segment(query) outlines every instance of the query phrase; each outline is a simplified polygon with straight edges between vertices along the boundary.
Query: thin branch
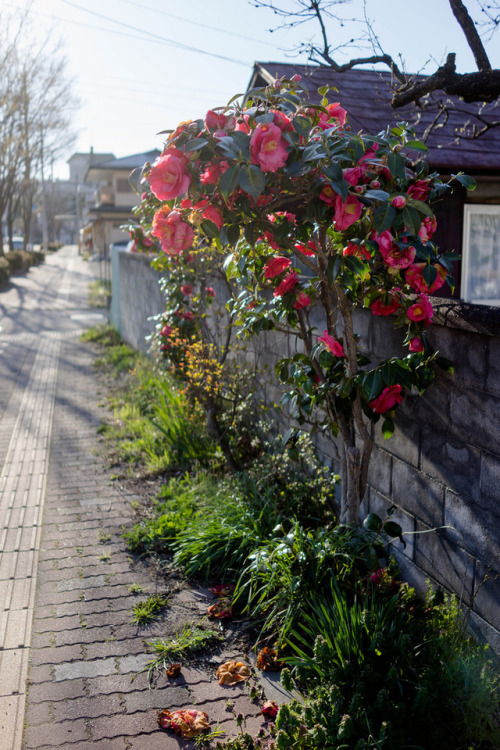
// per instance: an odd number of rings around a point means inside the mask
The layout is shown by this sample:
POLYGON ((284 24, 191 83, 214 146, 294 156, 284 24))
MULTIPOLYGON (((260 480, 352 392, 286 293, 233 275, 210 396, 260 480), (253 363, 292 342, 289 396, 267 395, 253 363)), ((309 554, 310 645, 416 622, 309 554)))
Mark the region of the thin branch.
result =
POLYGON ((450 7, 466 38, 468 44, 474 56, 477 66, 480 71, 491 70, 491 65, 480 37, 477 31, 474 23, 462 1, 463 0, 449 0, 450 7))

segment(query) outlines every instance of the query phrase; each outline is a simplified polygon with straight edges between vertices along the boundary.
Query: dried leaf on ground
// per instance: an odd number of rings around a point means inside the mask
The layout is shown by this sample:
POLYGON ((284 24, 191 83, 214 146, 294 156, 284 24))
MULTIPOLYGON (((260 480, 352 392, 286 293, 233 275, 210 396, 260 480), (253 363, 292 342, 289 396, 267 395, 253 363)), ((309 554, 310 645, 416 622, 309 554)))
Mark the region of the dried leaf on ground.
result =
POLYGON ((169 665, 170 666, 166 669, 166 673, 169 678, 174 678, 178 677, 181 673, 181 664, 177 663, 176 663, 169 665))
POLYGON ((236 661, 232 660, 223 664, 218 667, 216 675, 220 685, 227 685, 232 686, 248 679, 251 675, 251 669, 247 665, 240 661, 236 661))
POLYGON ((233 593, 235 588, 234 584, 218 584, 209 588, 209 591, 217 597, 230 597, 233 593))
POLYGON ((209 730, 210 726, 207 713, 193 709, 182 709, 171 712, 167 708, 158 713, 157 721, 161 729, 170 729, 180 736, 184 739, 194 738, 203 732, 209 730))

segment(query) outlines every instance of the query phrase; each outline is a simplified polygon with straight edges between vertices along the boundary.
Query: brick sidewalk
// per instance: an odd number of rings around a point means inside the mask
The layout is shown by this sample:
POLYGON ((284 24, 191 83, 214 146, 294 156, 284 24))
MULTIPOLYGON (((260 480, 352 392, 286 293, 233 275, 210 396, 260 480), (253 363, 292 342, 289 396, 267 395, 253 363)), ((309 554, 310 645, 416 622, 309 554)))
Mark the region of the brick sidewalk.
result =
MULTIPOLYGON (((237 734, 236 714, 246 716, 245 730, 253 732, 264 726, 258 704, 252 703, 244 686, 220 688, 212 673, 186 666, 178 679, 160 678, 155 689, 150 689, 145 672, 132 679, 150 658, 145 652, 144 640, 170 636, 185 623, 207 612, 207 591, 185 589, 173 595, 163 619, 144 629, 131 623, 131 608, 138 600, 130 592, 131 583, 139 584, 149 593, 157 593, 153 572, 132 563, 121 537, 122 525, 131 519, 130 501, 135 499, 110 482, 97 455, 97 428, 102 417, 91 349, 81 343, 75 325, 60 331, 42 332, 37 341, 28 336, 30 344, 16 370, 13 384, 0 398, 3 413, 0 428, 10 427, 12 439, 6 447, 0 441, 0 458, 3 462, 3 502, 9 513, 2 515, 3 541, 0 559, 0 589, 4 596, 1 662, 0 729, 7 744, 0 743, 2 750, 176 750, 195 746, 158 730, 155 717, 159 709, 193 707, 207 711, 212 728, 218 723, 228 737, 237 734), (29 668, 24 733, 22 721, 28 654, 29 668), (38 521, 43 507, 43 525, 38 521), (228 711, 229 698, 235 706, 228 711)), ((71 296, 64 287, 61 308, 75 304, 75 292, 83 294, 90 277, 82 260, 69 253, 68 258, 74 278, 66 272, 66 284, 73 285, 71 296)), ((238 655, 227 651, 217 656, 216 663, 238 655)), ((8 339, 6 346, 15 346, 15 339, 8 339)))

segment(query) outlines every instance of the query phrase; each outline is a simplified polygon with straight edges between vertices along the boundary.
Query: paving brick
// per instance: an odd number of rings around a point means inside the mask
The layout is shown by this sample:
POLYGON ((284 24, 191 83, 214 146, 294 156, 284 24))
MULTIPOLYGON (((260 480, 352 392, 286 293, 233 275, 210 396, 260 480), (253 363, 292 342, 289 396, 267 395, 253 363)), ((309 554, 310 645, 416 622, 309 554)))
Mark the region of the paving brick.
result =
POLYGON ((38 684, 31 684, 28 688, 28 698, 29 704, 34 704, 42 702, 58 701, 68 699, 83 697, 86 693, 86 689, 84 679, 78 679, 70 680, 59 682, 45 682, 38 684))
POLYGON ((187 687, 183 686, 171 686, 163 689, 146 690, 127 693, 124 698, 127 713, 134 713, 140 711, 144 711, 155 708, 158 711, 167 708, 181 708, 189 704, 192 704, 193 700, 187 687))
POLYGON ((81 659, 82 657, 82 649, 79 643, 71 646, 42 648, 35 648, 31 650, 30 660, 32 665, 36 666, 44 664, 58 664, 81 659))
POLYGON ((100 740, 106 738, 111 738, 123 736, 130 737, 149 732, 153 729, 157 729, 157 710, 150 710, 150 711, 92 719, 88 721, 92 739, 100 740))
POLYGON ((157 728, 150 734, 142 734, 136 737, 128 739, 128 750, 162 750, 192 750, 193 742, 188 740, 184 741, 172 734, 157 728))
POLYGON ((68 721, 56 724, 52 723, 48 724, 38 725, 33 727, 29 726, 26 728, 24 741, 26 749, 38 750, 45 745, 52 747, 56 747, 66 742, 77 742, 89 739, 85 720, 80 719, 75 721, 68 721))
POLYGON ((95 676, 89 677, 86 681, 88 696, 108 695, 116 692, 122 694, 142 690, 149 690, 148 679, 146 673, 128 673, 126 674, 111 674, 105 677, 95 676))
MULTIPOLYGON (((87 742, 79 743, 81 742, 59 745, 56 750, 128 750, 130 746, 124 737, 111 740, 108 739, 96 742, 87 742)), ((41 747, 37 750, 54 750, 53 745, 41 747)), ((143 750, 147 750, 143 746, 143 750)))
POLYGON ((59 722, 67 720, 75 720, 83 718, 106 716, 111 716, 114 714, 124 714, 124 708, 120 695, 109 695, 107 696, 99 696, 91 698, 79 698, 57 702, 52 704, 53 708, 53 717, 55 722, 59 722))

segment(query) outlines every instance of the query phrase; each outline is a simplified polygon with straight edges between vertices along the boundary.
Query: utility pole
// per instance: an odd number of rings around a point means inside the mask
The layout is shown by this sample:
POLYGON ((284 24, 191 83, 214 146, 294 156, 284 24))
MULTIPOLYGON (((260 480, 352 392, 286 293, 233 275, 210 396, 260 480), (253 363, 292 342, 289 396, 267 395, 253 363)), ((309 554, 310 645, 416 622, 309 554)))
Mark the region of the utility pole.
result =
POLYGON ((42 251, 46 252, 48 245, 48 233, 47 216, 46 195, 44 173, 44 140, 43 127, 41 133, 41 174, 42 196, 42 251))

